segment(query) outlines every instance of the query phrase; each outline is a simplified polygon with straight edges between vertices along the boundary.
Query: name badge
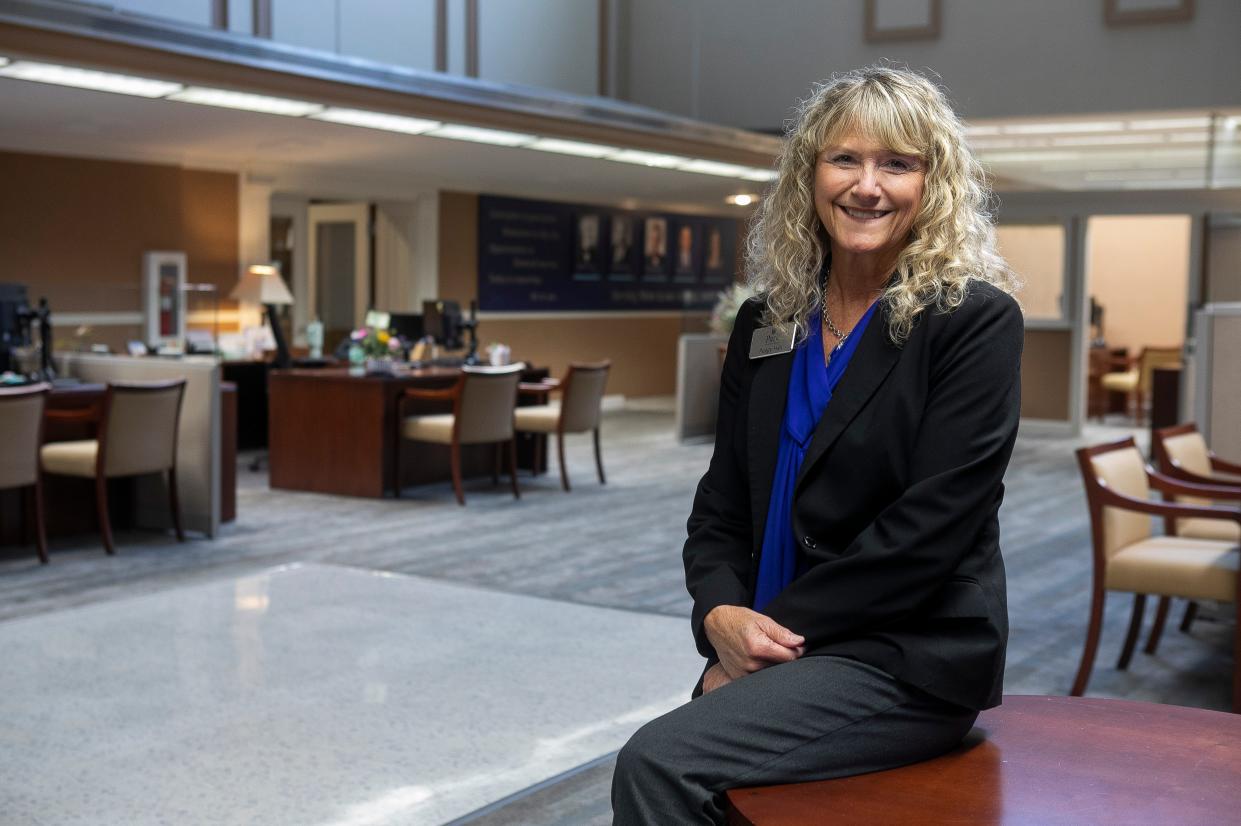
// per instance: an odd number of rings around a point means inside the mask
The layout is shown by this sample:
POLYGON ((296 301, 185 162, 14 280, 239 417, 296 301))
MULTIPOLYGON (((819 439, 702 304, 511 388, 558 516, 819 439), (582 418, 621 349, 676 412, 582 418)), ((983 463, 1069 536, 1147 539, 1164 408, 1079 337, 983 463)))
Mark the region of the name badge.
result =
POLYGON ((754 329, 752 336, 749 355, 749 359, 759 359, 790 352, 793 348, 796 330, 795 324, 785 323, 754 329))

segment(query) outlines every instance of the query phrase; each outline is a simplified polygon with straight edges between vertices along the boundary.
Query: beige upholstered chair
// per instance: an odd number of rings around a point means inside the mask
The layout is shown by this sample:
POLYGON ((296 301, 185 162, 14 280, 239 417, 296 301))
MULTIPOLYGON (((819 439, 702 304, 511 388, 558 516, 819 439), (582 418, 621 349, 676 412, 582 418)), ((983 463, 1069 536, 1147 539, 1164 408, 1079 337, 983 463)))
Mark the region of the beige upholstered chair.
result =
MULTIPOLYGON (((1210 498, 1165 494, 1166 499, 1184 504, 1208 505, 1241 502, 1241 465, 1224 460, 1211 452, 1194 422, 1155 430, 1152 435, 1152 445, 1156 466, 1166 475, 1186 482, 1211 486, 1210 498)), ((1241 542, 1241 525, 1221 520, 1195 518, 1167 519, 1165 532, 1183 537, 1241 542)), ((1170 597, 1161 597, 1145 651, 1155 653, 1170 605, 1170 597)), ((1180 626, 1180 631, 1188 631, 1197 613, 1197 602, 1189 601, 1180 626)))
MULTIPOLYGON (((1155 502, 1148 498, 1152 487, 1176 495, 1202 495, 1204 489, 1154 472, 1145 463, 1132 438, 1078 450, 1076 454, 1085 486, 1092 525, 1093 567, 1092 605, 1086 643, 1071 694, 1079 697, 1086 689, 1099 641, 1106 590, 1134 592, 1133 614, 1117 668, 1127 668, 1140 627, 1147 593, 1192 599, 1209 599, 1241 606, 1237 599, 1238 555, 1236 542, 1152 535, 1151 516, 1214 518, 1241 524, 1241 509, 1155 502)), ((1241 712, 1241 634, 1234 652, 1233 710, 1241 712)))
POLYGON ((111 478, 156 473, 166 474, 173 527, 178 541, 184 540, 177 494, 176 471, 176 447, 181 405, 186 382, 182 379, 173 381, 109 384, 98 422, 97 439, 48 443, 41 448, 41 463, 45 473, 95 479, 96 511, 107 554, 115 554, 107 501, 107 480, 111 478))
POLYGON ((1104 374, 1100 380, 1102 388, 1108 391, 1127 393, 1136 419, 1140 424, 1143 420, 1151 387, 1153 370, 1158 367, 1179 367, 1181 363, 1181 349, 1177 347, 1143 347, 1137 359, 1130 364, 1129 370, 1104 374))
POLYGON ((406 389, 398 401, 397 432, 395 459, 396 496, 400 496, 401 480, 400 456, 402 439, 449 445, 451 450, 451 469, 454 491, 460 505, 466 504, 462 485, 461 445, 494 443, 498 446, 507 444, 510 475, 514 497, 521 498, 516 476, 516 449, 513 414, 517 398, 517 389, 525 364, 518 364, 502 367, 464 367, 455 386, 441 390, 406 389), (452 402, 452 413, 404 416, 405 404, 408 400, 436 400, 452 402))
POLYGON ((29 387, 0 389, 0 433, 5 442, 0 450, 0 489, 24 488, 28 512, 33 511, 36 547, 40 563, 48 563, 42 481, 39 465, 39 451, 42 441, 45 404, 49 386, 44 383, 29 387), (32 491, 33 495, 32 508, 29 497, 32 491))
MULTIPOLYGON (((539 434, 556 434, 562 488, 566 491, 570 491, 564 446, 564 434, 593 431, 595 459, 600 484, 606 483, 601 457, 600 430, 601 405, 610 365, 609 360, 597 363, 572 363, 564 379, 558 382, 550 381, 540 386, 526 385, 522 389, 545 397, 553 390, 562 391, 560 405, 544 404, 518 407, 515 414, 517 431, 539 434)), ((542 467, 541 451, 543 440, 536 441, 535 469, 542 467)))

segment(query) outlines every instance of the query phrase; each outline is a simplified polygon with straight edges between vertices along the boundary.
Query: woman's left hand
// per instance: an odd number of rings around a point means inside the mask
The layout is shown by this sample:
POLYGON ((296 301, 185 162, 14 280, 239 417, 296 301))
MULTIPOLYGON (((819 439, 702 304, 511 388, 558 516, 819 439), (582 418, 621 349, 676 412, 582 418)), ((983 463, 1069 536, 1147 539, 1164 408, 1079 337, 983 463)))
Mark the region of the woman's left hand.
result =
POLYGON ((733 681, 733 680, 719 663, 716 663, 706 671, 703 678, 702 693, 706 694, 727 684, 733 681))

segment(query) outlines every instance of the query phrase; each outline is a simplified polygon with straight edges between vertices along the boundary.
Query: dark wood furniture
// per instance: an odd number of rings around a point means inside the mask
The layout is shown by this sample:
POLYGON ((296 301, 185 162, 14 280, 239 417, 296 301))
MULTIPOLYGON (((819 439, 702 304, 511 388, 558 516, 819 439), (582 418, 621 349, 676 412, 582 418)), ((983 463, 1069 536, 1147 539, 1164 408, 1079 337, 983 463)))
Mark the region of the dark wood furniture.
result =
POLYGON ((1103 387, 1101 381, 1103 375, 1126 368, 1128 364, 1128 350, 1124 348, 1091 347, 1088 352, 1087 416, 1101 419, 1108 413, 1124 413, 1127 409, 1127 396, 1122 393, 1106 391, 1103 387))
POLYGON ((983 712, 962 745, 939 758, 887 771, 812 783, 731 790, 727 795, 731 826, 800 826, 817 823, 864 824, 1054 824, 1087 823, 1146 824, 1235 822, 1241 805, 1241 717, 1225 713, 1141 702, 1087 698, 1005 696, 1002 706, 983 712))
MULTIPOLYGON (((406 388, 445 389, 456 383, 460 368, 427 367, 398 375, 354 375, 345 367, 270 370, 268 382, 270 484, 272 488, 380 498, 396 488, 395 436, 397 401, 406 388)), ((451 479, 450 450, 445 445, 403 442, 400 464, 402 487, 451 479)), ((489 445, 464 446, 461 458, 463 478, 492 475, 495 455, 489 445)), ((422 401, 408 403, 405 413, 450 413, 450 402, 422 401)), ((533 440, 518 440, 518 466, 532 468, 533 440)), ((531 369, 522 373, 523 381, 539 381, 547 376, 547 370, 531 369)))

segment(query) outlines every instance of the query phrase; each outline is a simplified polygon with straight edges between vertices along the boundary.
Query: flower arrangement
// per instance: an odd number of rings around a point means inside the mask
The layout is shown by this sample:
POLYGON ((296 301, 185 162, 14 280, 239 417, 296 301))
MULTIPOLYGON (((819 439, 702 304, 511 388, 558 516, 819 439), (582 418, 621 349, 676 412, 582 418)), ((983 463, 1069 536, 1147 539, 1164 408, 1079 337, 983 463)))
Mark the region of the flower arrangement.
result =
POLYGON ((388 331, 366 326, 354 330, 351 334, 351 340, 354 345, 360 348, 364 357, 373 359, 393 357, 399 354, 402 350, 402 344, 399 338, 391 335, 388 331))
POLYGON ((737 283, 720 292, 712 312, 709 324, 712 331, 718 334, 727 334, 731 333, 738 312, 742 304, 755 294, 746 284, 737 283))

